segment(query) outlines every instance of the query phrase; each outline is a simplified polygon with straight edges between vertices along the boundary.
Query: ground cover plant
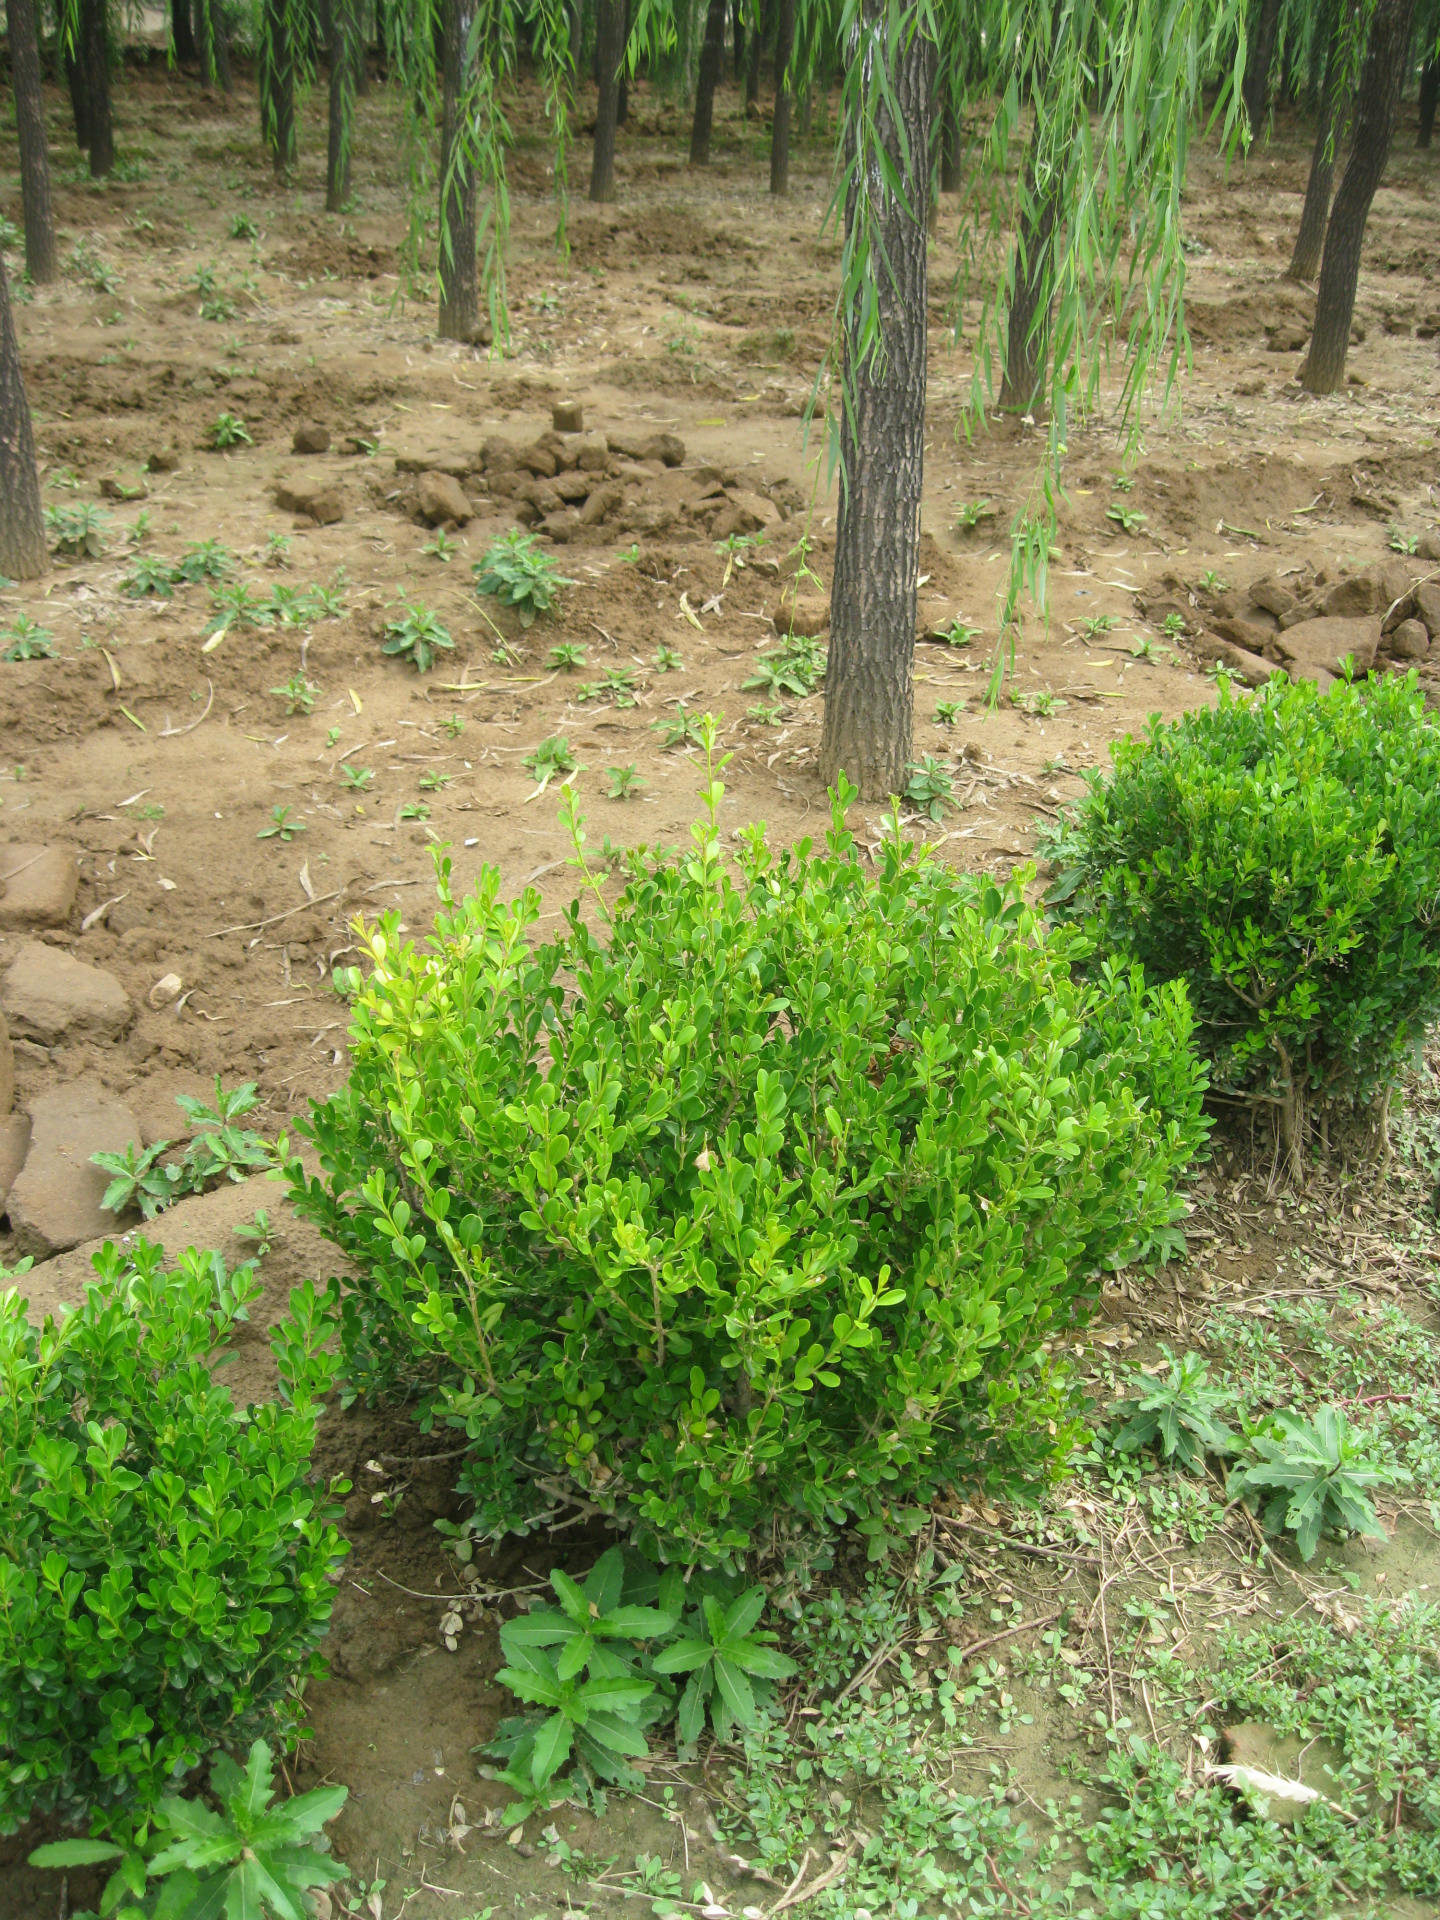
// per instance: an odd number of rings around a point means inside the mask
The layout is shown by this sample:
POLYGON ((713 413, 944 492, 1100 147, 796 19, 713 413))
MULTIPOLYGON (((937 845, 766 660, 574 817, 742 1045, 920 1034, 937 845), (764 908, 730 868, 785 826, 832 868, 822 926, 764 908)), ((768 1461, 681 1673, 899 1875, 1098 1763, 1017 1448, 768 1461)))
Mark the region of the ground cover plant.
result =
POLYGON ((209 1359, 261 1292, 252 1262, 228 1272, 220 1255, 190 1251, 172 1268, 158 1248, 139 1241, 128 1255, 107 1243, 80 1307, 34 1328, 15 1287, 0 1295, 0 1373, 6 1393, 0 1439, 0 1831, 10 1833, 39 1810, 125 1833, 216 1750, 267 1729, 288 1740, 299 1723, 299 1685, 321 1669, 317 1649, 334 1601, 327 1577, 344 1552, 331 1493, 306 1482, 322 1397, 335 1378, 333 1303, 309 1285, 295 1290, 272 1339, 285 1398, 242 1411, 210 1373, 209 1359))
MULTIPOLYGON (((1063 1373, 1044 1348, 1085 1312, 1097 1271, 1162 1246, 1180 1207, 1174 1185, 1205 1136, 1184 992, 1147 989, 1139 973, 1102 967, 1089 985, 1072 974, 1084 937, 1048 931, 1017 889, 967 882, 890 833, 878 875, 868 877, 836 795, 824 846, 776 856, 759 830, 745 830, 734 871, 722 860, 718 820, 723 788, 713 768, 689 856, 631 860, 628 885, 612 904, 595 890, 603 936, 573 907, 561 938, 531 948, 534 897, 505 905, 495 871, 457 903, 441 861, 442 910, 432 944, 401 943, 393 920, 366 935, 373 971, 355 1002, 350 1084, 300 1126, 322 1156, 322 1177, 291 1165, 293 1199, 356 1263, 345 1307, 345 1362, 354 1390, 418 1393, 425 1423, 457 1427, 473 1443, 462 1478, 480 1537, 536 1524, 558 1478, 664 1558, 728 1562, 746 1554, 772 1519, 830 1525, 971 1475, 1010 1486, 1062 1459, 1072 1426, 1063 1373)), ((566 813, 582 867, 585 835, 571 797, 566 813)))
POLYGON ((1413 676, 1337 684, 1328 691, 1281 676, 1253 695, 1222 681, 1218 703, 1116 744, 1113 775, 1094 774, 1073 823, 1052 842, 1059 876, 1048 897, 1062 917, 1092 919, 1103 947, 1135 956, 1155 978, 1185 980, 1220 1092, 1275 1108, 1287 1162, 1299 1167, 1307 1139, 1307 1113, 1384 1094, 1440 1005, 1440 941, 1431 920, 1440 873, 1440 741, 1413 676))

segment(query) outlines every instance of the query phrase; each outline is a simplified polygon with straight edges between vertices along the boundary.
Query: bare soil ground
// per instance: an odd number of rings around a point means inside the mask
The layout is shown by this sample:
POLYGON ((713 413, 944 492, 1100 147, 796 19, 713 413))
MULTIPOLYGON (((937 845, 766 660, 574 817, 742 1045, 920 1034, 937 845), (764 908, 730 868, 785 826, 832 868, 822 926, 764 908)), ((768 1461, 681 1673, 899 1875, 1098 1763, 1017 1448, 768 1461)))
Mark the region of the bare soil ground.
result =
MULTIPOLYGON (((764 193, 764 138, 723 94, 714 165, 698 176, 684 166, 684 115, 640 86, 622 142, 616 205, 571 207, 569 259, 557 256, 547 152, 524 113, 513 181, 512 347, 505 357, 434 341, 432 304, 406 296, 398 255, 406 222, 393 104, 378 92, 361 102, 353 214, 323 215, 323 129, 310 103, 297 182, 277 188, 259 144, 250 89, 223 101, 153 63, 118 86, 118 142, 130 176, 96 189, 73 171, 60 99, 51 102, 62 252, 80 263, 17 311, 48 505, 103 504, 104 550, 0 594, 0 626, 24 613, 54 633, 60 657, 0 667, 0 828, 6 841, 72 846, 82 873, 76 914, 51 942, 118 976, 140 1011, 121 1041, 17 1046, 18 1106, 82 1074, 125 1096, 150 1139, 175 1132, 174 1094, 256 1079, 273 1130, 344 1079, 345 1010, 328 977, 354 957, 352 918, 394 908, 418 932, 431 915, 432 843, 449 843, 462 888, 489 862, 556 912, 570 894, 565 842, 523 759, 547 736, 573 744, 595 840, 679 842, 692 816, 699 770, 651 729, 676 700, 724 716, 731 823, 763 818, 786 841, 820 821, 818 695, 762 720, 744 686, 807 527, 826 584, 835 501, 800 418, 828 334, 838 247, 821 229, 831 187, 824 136, 802 152, 783 204, 764 193), (556 551, 573 580, 555 616, 526 631, 471 591, 470 566, 516 516, 479 470, 487 439, 534 442, 558 399, 580 400, 588 429, 679 435, 684 462, 626 472, 612 513, 556 551), (344 613, 308 626, 233 630, 206 652, 207 585, 137 600, 121 590, 139 552, 171 559, 200 540, 223 541, 256 591, 344 581, 344 613), (425 678, 380 653, 381 630, 403 596, 438 611, 456 645, 425 678), (417 472, 465 475, 475 511, 444 562, 412 509, 417 472), (325 526, 278 508, 276 482, 320 479, 339 492, 344 517, 325 526), (768 538, 728 580, 716 536, 760 522, 768 538), (637 705, 576 698, 583 682, 633 667, 637 705), (645 785, 639 799, 606 802, 602 772, 633 764, 645 785), (242 419, 253 443, 215 453, 205 441, 222 411, 242 419), (289 714, 275 690, 299 674, 319 687, 313 712, 289 714), (295 428, 328 428, 330 452, 294 455, 295 428), (173 971, 187 997, 153 1010, 150 989, 173 971), (580 673, 551 670, 551 646, 584 646, 580 673), (259 839, 279 806, 304 832, 259 839), (374 771, 366 791, 347 786, 342 767, 374 771), (655 672, 661 644, 684 665, 655 672)), ((1152 409, 1132 492, 1115 493, 1121 448, 1104 414, 1073 435, 1050 619, 1029 621, 1010 684, 1027 702, 983 711, 1008 516, 1024 499, 1039 451, 1034 429, 998 420, 971 442, 959 434, 975 342, 950 333, 945 290, 961 251, 944 209, 933 245, 931 416, 925 503, 927 588, 981 630, 968 651, 923 645, 917 659, 917 746, 955 768, 960 805, 934 833, 957 864, 1009 871, 1114 737, 1213 696, 1199 660, 1155 624, 1156 605, 1202 606, 1201 578, 1357 572, 1389 557, 1387 528, 1434 529, 1440 333, 1436 155, 1413 153, 1407 124, 1369 224, 1349 386, 1321 402, 1295 383, 1311 294, 1281 282, 1308 167, 1309 130, 1282 120, 1271 144, 1241 165, 1199 152, 1185 209, 1194 361, 1168 409, 1152 409), (957 533, 957 509, 984 500, 998 515, 957 533), (1116 501, 1145 518, 1128 535, 1106 515, 1116 501), (931 722, 940 699, 967 703, 955 726, 931 722)), ((384 1889, 374 1917, 635 1910, 620 1886, 576 1888, 532 1833, 511 1847, 484 1820, 500 1799, 469 1758, 499 1714, 494 1605, 470 1601, 454 1653, 438 1632, 456 1578, 430 1523, 452 1509, 451 1481, 407 1423, 357 1411, 334 1418, 322 1464, 354 1481, 346 1517, 352 1545, 302 1771, 350 1785, 336 1851, 384 1889)), ((1433 1251, 1412 1189, 1336 1184, 1300 1207, 1217 1171, 1202 1181, 1199 1252, 1143 1298, 1117 1289, 1091 1347, 1094 1362, 1195 1334, 1218 1297, 1249 1313, 1331 1277, 1429 1316, 1433 1251)), ((1038 1618, 1069 1581, 1101 1632, 1106 1581, 1179 1583, 1184 1645, 1200 1658, 1217 1616, 1296 1605, 1298 1575, 1254 1575, 1240 1522, 1202 1550, 1138 1515, 1103 1571, 1005 1547, 1007 1520, 956 1507, 948 1551, 967 1560, 977 1639, 996 1595, 1038 1618)), ((718 1755, 703 1777, 660 1768, 653 1799, 559 1825, 595 1855, 681 1859, 735 1908, 777 1901, 715 1838, 727 1769, 718 1755)), ((1389 1549, 1355 1545, 1335 1555, 1369 1588, 1440 1581, 1424 1504, 1401 1516, 1389 1549)), ((273 1298, 328 1257, 270 1189, 250 1190, 225 1226, 264 1203, 278 1227, 265 1272, 273 1298)), ((1040 1800, 1075 1732, 1051 1706, 1014 1754, 1017 1782, 1040 1800)), ((17 1920, 54 1914, 56 1895, 0 1853, 0 1909, 17 1920)), ((496 1591, 540 1577, 574 1540, 508 1554, 485 1573, 496 1591)), ((68 1255, 30 1281, 37 1301, 74 1297, 78 1269, 68 1255)), ((0 136, 0 210, 19 220, 13 136, 0 136)), ((243 1352, 235 1386, 264 1389, 263 1348, 243 1352)))

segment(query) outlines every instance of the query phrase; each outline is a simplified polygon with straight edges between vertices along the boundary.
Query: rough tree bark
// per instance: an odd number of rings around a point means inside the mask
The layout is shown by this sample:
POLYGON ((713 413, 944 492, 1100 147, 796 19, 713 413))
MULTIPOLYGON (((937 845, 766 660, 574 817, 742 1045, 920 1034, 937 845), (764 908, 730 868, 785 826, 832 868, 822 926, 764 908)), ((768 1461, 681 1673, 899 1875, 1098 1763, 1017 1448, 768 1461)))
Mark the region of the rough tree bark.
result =
POLYGON ((1027 415, 1034 405, 1042 377, 1049 330, 1048 265, 1057 213, 1054 187, 1039 188, 1033 152, 1026 174, 1026 203, 1016 244, 1013 272, 1013 290, 1007 325, 1007 355, 999 403, 1001 409, 1027 415))
POLYGON ((1250 11, 1250 31, 1243 88, 1243 102, 1253 139, 1258 139, 1264 121, 1269 92, 1269 78, 1278 30, 1281 0, 1256 0, 1250 11))
POLYGON ((113 168, 115 155, 111 109, 108 30, 106 0, 81 0, 79 62, 83 77, 88 127, 89 172, 92 178, 108 177, 113 168))
POLYGON ((733 76, 736 81, 740 80, 744 63, 745 41, 744 0, 732 0, 732 26, 733 76))
POLYGON ((36 25, 35 0, 8 0, 7 9, 13 88, 18 136, 27 273, 34 284, 53 282, 58 272, 44 111, 43 87, 36 25))
MULTIPOLYGON (((902 198, 875 184, 876 244, 884 256, 873 263, 880 352, 862 358, 857 317, 847 311, 843 331, 845 399, 841 425, 841 478, 820 770, 829 785, 844 771, 868 801, 903 793, 912 747, 914 653, 926 388, 927 306, 926 202, 929 188, 933 45, 917 35, 896 48, 891 76, 900 125, 882 99, 875 102, 876 132, 906 188, 902 198)), ((863 0, 861 58, 883 58, 886 0, 863 0)), ((853 186, 846 219, 852 227, 858 213, 853 186)))
POLYGON ((1425 150, 1431 146, 1438 98, 1440 100, 1440 60, 1433 55, 1422 66, 1418 98, 1418 116, 1417 147, 1425 150))
POLYGON ((331 26, 326 211, 340 214, 349 203, 351 191, 351 159, 354 119, 355 81, 361 46, 356 0, 332 0, 329 17, 331 26))
POLYGON ((1301 381, 1307 391, 1318 394, 1336 392, 1343 380, 1364 235, 1372 200, 1384 171, 1393 137, 1416 0, 1376 0, 1357 96, 1351 152, 1330 215, 1320 273, 1314 329, 1301 381))
POLYGON ((689 161, 692 166, 708 165, 713 125, 714 98, 724 60, 724 37, 727 0, 708 0, 705 30, 698 67, 689 161))
POLYGON ((439 336, 468 342, 478 330, 477 189, 474 163, 464 146, 466 101, 470 93, 469 64, 473 56, 471 41, 478 0, 443 0, 442 128, 440 166, 440 189, 439 336))
POLYGON ((45 572, 48 560, 30 414, 25 393, 4 265, 0 256, 0 573, 14 579, 32 579, 45 572))
POLYGON ((72 117, 77 148, 81 151, 88 150, 90 143, 90 114, 83 67, 78 44, 73 48, 67 48, 63 54, 64 73, 72 107, 72 117))
POLYGON ((276 178, 286 180, 298 158, 295 107, 295 50, 287 0, 264 0, 259 83, 262 137, 271 154, 276 178))
MULTIPOLYGON (((622 57, 618 72, 617 89, 616 118, 617 129, 628 126, 629 112, 629 75, 627 66, 622 57)), ((628 47, 632 28, 633 10, 630 0, 625 0, 623 11, 622 42, 622 51, 628 47)))
POLYGON ((794 50, 796 0, 778 0, 775 61, 775 97, 772 125, 770 173, 770 192, 779 196, 788 192, 791 118, 794 98, 791 66, 794 50))
POLYGON ((592 202, 607 203, 615 198, 614 164, 619 96, 619 69, 624 50, 625 0, 596 0, 598 94, 589 197, 592 202))

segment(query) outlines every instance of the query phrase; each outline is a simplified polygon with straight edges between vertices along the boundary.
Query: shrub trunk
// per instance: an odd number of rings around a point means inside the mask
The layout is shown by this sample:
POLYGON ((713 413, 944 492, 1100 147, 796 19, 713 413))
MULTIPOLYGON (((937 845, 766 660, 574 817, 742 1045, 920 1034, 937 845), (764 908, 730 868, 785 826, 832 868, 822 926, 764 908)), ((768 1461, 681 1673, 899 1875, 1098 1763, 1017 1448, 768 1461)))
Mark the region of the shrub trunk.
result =
POLYGON ((355 0, 332 0, 330 11, 331 39, 329 53, 330 57, 326 211, 341 213, 350 201, 351 169, 356 71, 360 55, 360 37, 355 0))
POLYGON ((263 140, 270 151, 277 180, 288 179, 297 158, 295 103, 295 50, 287 0, 264 0, 260 68, 260 98, 263 140))
POLYGON ((1421 75, 1418 99, 1418 117, 1417 148, 1426 149, 1431 146, 1438 97, 1440 99, 1440 59, 1433 55, 1424 64, 1421 75))
POLYGON ((1339 134, 1335 121, 1328 79, 1322 91, 1316 135, 1301 220, 1286 277, 1297 282, 1311 282, 1320 268, 1335 165, 1335 147, 1339 134))
POLYGON ((1258 0, 1258 7, 1252 8, 1251 23, 1253 28, 1247 53, 1246 71, 1243 86, 1243 102, 1253 139, 1258 139, 1264 121, 1269 94, 1269 74, 1274 55, 1280 14, 1280 0, 1258 0))
POLYGON ((88 137, 89 171, 92 178, 108 177, 113 168, 115 156, 110 92, 109 47, 106 0, 81 0, 79 62, 83 76, 88 137))
POLYGON ((1033 154, 1027 173, 1025 207, 1016 243, 1012 281, 1013 289, 1007 325, 1007 355, 999 403, 1001 409, 1027 415, 1034 406, 1043 377, 1048 342, 1050 295, 1050 263, 1057 210, 1054 189, 1037 187, 1033 154))

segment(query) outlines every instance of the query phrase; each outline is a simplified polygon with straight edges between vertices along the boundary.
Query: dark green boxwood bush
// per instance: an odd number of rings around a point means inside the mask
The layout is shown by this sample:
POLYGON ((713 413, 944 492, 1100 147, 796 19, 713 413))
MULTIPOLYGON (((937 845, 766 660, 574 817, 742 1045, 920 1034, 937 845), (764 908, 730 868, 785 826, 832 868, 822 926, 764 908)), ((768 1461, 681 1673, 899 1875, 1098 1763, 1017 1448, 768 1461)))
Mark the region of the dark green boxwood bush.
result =
POLYGON ((1112 776, 1093 775, 1073 825, 1057 834, 1053 850, 1061 874, 1049 897, 1056 914, 1092 920, 1101 947, 1142 962, 1149 978, 1184 980, 1219 1089, 1278 1108, 1286 1152, 1297 1156, 1305 1141, 1307 1107, 1367 1099, 1389 1084, 1440 1008, 1440 740, 1412 675, 1318 688, 1278 677, 1257 694, 1237 693, 1222 678, 1218 703, 1116 744, 1112 776))
POLYGON ((473 1444, 463 1476, 481 1536, 532 1523, 563 1489, 618 1517, 648 1550, 689 1562, 740 1557, 777 1515, 836 1523, 966 1476, 1002 1486, 1042 1471, 1067 1449, 1074 1421, 1053 1342, 1084 1310, 1102 1270, 1162 1241, 1179 1212, 1174 1183, 1202 1138, 1201 1084, 1183 989, 1147 990, 1138 970, 1103 966, 1084 983, 1071 970, 1089 944, 1077 931, 1049 931, 1014 886, 959 876, 892 836, 873 870, 844 827, 844 793, 825 844, 776 855, 759 826, 739 834, 735 871, 721 857, 715 780, 690 853, 667 861, 633 856, 622 896, 573 906, 557 939, 532 946, 539 895, 504 905, 494 869, 457 906, 441 860, 442 913, 425 945, 403 943, 393 915, 368 934, 373 970, 355 1002, 350 1083, 301 1125, 320 1151, 321 1177, 291 1165, 293 1199, 347 1254, 357 1275, 343 1308, 344 1360, 355 1388, 419 1391, 425 1418, 463 1429, 473 1444))
POLYGON ((214 1750, 260 1732, 284 1736, 298 1724, 297 1682, 322 1668, 315 1650, 332 1610, 330 1575, 345 1551, 329 1496, 306 1482, 322 1395, 335 1379, 333 1301, 308 1285, 291 1293, 289 1315, 272 1331, 283 1399, 240 1412, 210 1373, 210 1358, 260 1290, 252 1264, 227 1274, 218 1255, 189 1251, 171 1272, 160 1249, 142 1242, 127 1256, 107 1244, 81 1306, 36 1330, 15 1287, 0 1293, 0 1833, 12 1832, 33 1813, 55 1811, 107 1827, 140 1817, 214 1750))

